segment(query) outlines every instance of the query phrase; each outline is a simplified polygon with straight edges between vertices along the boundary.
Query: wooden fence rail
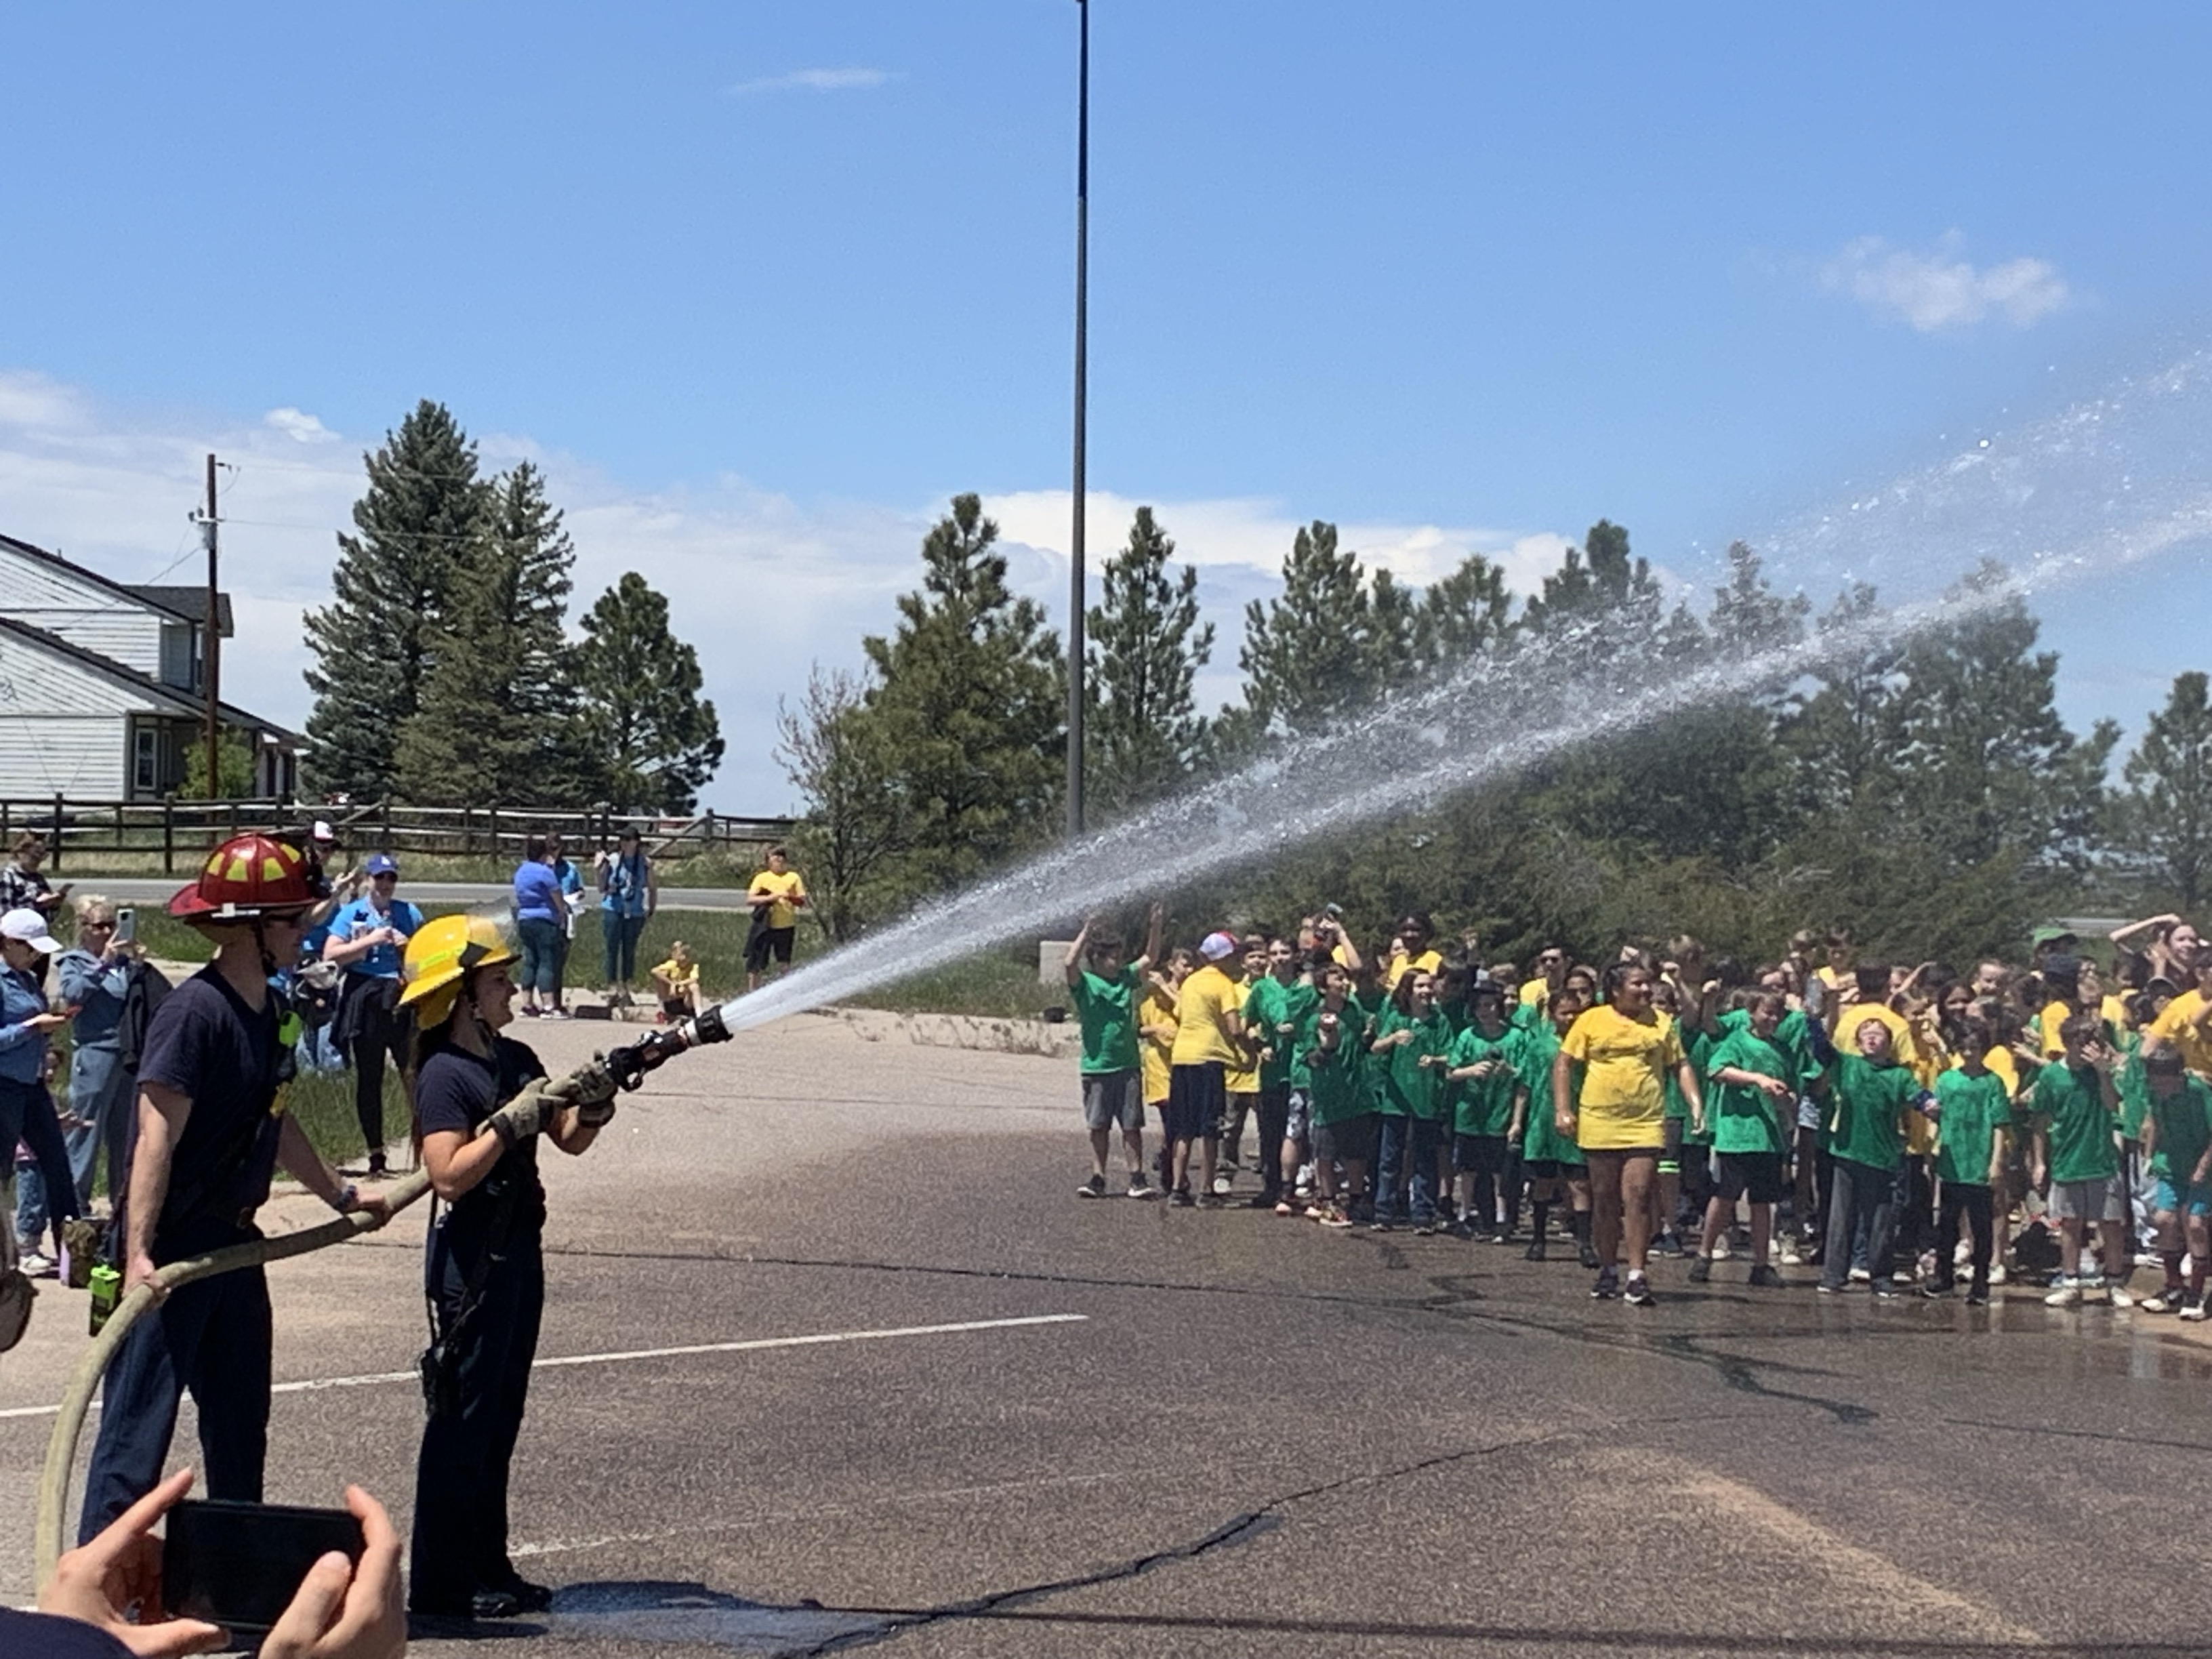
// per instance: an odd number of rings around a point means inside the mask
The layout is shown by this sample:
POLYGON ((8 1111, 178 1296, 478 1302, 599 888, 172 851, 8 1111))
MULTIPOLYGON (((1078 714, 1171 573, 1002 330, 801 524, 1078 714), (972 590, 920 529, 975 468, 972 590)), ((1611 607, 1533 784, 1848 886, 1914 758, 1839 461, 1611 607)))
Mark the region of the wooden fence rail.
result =
POLYGON ((249 830, 282 830, 297 834, 318 818, 331 823, 349 855, 376 851, 459 858, 519 859, 531 835, 557 831, 575 852, 611 844, 623 829, 635 826, 653 858, 678 861, 721 850, 751 857, 789 834, 795 821, 787 817, 738 817, 710 811, 690 818, 630 814, 605 809, 413 805, 384 800, 334 805, 263 799, 220 801, 121 801, 56 796, 0 799, 0 855, 24 832, 36 832, 48 842, 48 868, 64 869, 71 859, 112 855, 160 858, 165 873, 194 864, 222 839, 249 830))

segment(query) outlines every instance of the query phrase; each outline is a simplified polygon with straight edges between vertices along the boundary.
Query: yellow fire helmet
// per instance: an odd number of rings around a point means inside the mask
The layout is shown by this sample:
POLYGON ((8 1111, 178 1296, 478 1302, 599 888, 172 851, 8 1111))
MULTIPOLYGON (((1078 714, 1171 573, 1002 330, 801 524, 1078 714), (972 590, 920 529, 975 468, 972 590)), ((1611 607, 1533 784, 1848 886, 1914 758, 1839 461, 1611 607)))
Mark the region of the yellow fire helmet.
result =
POLYGON ((403 963, 404 986, 399 1002, 415 1008, 418 1026, 428 1029, 448 1019, 465 975, 475 969, 514 961, 517 955, 495 922, 481 916, 451 914, 426 922, 406 943, 403 963))

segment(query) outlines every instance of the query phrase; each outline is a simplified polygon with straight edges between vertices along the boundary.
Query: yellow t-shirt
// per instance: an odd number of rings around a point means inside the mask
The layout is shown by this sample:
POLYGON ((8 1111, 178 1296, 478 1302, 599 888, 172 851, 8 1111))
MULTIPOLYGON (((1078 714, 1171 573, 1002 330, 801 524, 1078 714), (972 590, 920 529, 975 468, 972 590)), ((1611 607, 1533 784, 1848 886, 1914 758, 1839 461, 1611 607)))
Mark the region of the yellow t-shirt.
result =
MULTIPOLYGON (((1224 1089, 1231 1093, 1256 1093, 1261 1087, 1256 1058, 1240 1047, 1237 1060, 1230 1064, 1224 1072, 1224 1089)), ((1234 1008, 1241 1015, 1250 994, 1252 981, 1236 982, 1234 1008)))
POLYGON ((1517 994, 1519 1003, 1523 1006, 1545 1006, 1550 988, 1549 982, 1546 978, 1539 977, 1522 982, 1517 994))
POLYGON ((2047 1059, 2057 1059, 2063 1054, 2063 1043, 2059 1033, 2063 1023, 2075 1011, 2073 1006, 2054 999, 2046 1004, 2038 1018, 2037 1025, 2041 1051, 2047 1059))
POLYGON ((1218 1062, 1231 1067, 1242 1062, 1243 1054, 1229 1036, 1224 1015, 1240 1011, 1244 987, 1231 979, 1216 966, 1209 963, 1192 973, 1180 987, 1176 1012, 1178 1030, 1171 1049, 1171 1064, 1180 1066, 1218 1062))
POLYGON ((2115 1033, 2132 1028, 2133 1023, 2124 999, 2115 994, 2107 994, 2101 998, 2100 1014, 2115 1033))
MULTIPOLYGON (((2020 1085, 2017 1063, 2010 1051, 2001 1046, 1993 1046, 1984 1054, 1984 1063, 1986 1068, 2003 1081, 2008 1099, 2017 1099, 2020 1085)), ((1963 1070, 1962 1060, 1955 1055, 1948 1058, 1946 1070, 1963 1070)))
POLYGON ((1416 956, 1395 955, 1391 958, 1387 970, 1386 988, 1394 988, 1407 971, 1426 972, 1433 975, 1440 969, 1442 963, 1441 953, 1431 948, 1416 956))
POLYGON ((1891 1054, 1895 1062, 1913 1071, 1925 1086, 1932 1079, 1923 1074, 1923 1062, 1909 1020, 1883 1002, 1854 1003, 1842 1007, 1837 1024, 1834 1042, 1839 1052, 1857 1054, 1856 1032, 1867 1019, 1878 1020, 1888 1029, 1892 1040, 1891 1054))
POLYGON ((699 967, 696 961, 679 966, 672 957, 651 969, 653 977, 666 981, 672 992, 679 992, 696 984, 699 977, 699 967))
POLYGON ((1144 1099, 1149 1103, 1164 1102, 1169 1097, 1170 1055, 1175 1038, 1171 1036, 1158 1037, 1143 1034, 1145 1026, 1165 1026, 1171 1031, 1177 1026, 1176 1000, 1156 986, 1148 988, 1138 1004, 1138 1019, 1141 1079, 1144 1099))
POLYGON ((2202 992, 2192 989, 2174 998, 2148 1030, 2146 1038, 2154 1037, 2179 1051, 2185 1066, 2191 1071, 2212 1073, 2212 1039, 2193 1024, 2193 1017, 2205 1004, 2202 992))
POLYGON ((1585 1065, 1579 1107, 1578 1145, 1584 1150, 1609 1151, 1659 1147, 1663 1142, 1664 1074, 1684 1061, 1678 1034, 1673 1023, 1652 1010, 1634 1020, 1602 1004, 1579 1014, 1563 1041, 1561 1053, 1585 1065))
POLYGON ((799 872, 788 870, 780 874, 764 869, 755 875, 749 887, 749 896, 774 895, 774 900, 764 909, 764 926, 776 930, 794 927, 796 908, 792 900, 805 900, 806 891, 799 872))

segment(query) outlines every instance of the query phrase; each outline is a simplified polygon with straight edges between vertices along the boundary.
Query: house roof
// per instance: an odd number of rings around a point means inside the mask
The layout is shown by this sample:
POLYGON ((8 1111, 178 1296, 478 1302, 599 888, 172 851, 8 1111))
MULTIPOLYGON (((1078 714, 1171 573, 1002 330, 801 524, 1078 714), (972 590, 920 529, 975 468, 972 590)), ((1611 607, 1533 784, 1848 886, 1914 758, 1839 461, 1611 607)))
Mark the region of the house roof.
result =
MULTIPOLYGON (((204 700, 165 684, 154 677, 33 624, 0 614, 0 631, 84 666, 148 696, 168 711, 190 717, 204 714, 204 700)), ((227 724, 273 735, 286 746, 299 748, 306 744, 305 736, 228 702, 218 702, 220 715, 227 724)))
MULTIPOLYGON (((149 585, 123 585, 123 591, 143 600, 155 607, 198 623, 204 623, 207 594, 204 586, 149 585)), ((225 592, 217 594, 218 635, 225 639, 233 637, 234 631, 230 596, 225 592)))
MULTIPOLYGON (((118 582, 50 550, 12 536, 0 534, 0 546, 62 571, 114 594, 180 621, 194 622, 204 619, 204 591, 172 586, 133 586, 118 582), (189 592, 198 595, 189 611, 179 608, 179 597, 189 592)), ((222 607, 225 634, 228 634, 227 601, 222 607)))

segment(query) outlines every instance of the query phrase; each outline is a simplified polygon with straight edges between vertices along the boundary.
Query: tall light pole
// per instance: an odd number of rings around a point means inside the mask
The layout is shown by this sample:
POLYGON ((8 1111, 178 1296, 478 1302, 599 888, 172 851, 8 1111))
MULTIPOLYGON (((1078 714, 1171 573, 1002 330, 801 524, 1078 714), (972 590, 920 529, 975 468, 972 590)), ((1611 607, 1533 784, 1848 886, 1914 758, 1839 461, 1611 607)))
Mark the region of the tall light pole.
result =
POLYGON ((1079 38, 1074 320, 1075 332, 1073 440, 1073 505, 1067 678, 1066 827, 1070 839, 1081 835, 1085 827, 1084 786, 1085 551, 1085 483, 1087 191, 1088 0, 1078 0, 1079 38))

